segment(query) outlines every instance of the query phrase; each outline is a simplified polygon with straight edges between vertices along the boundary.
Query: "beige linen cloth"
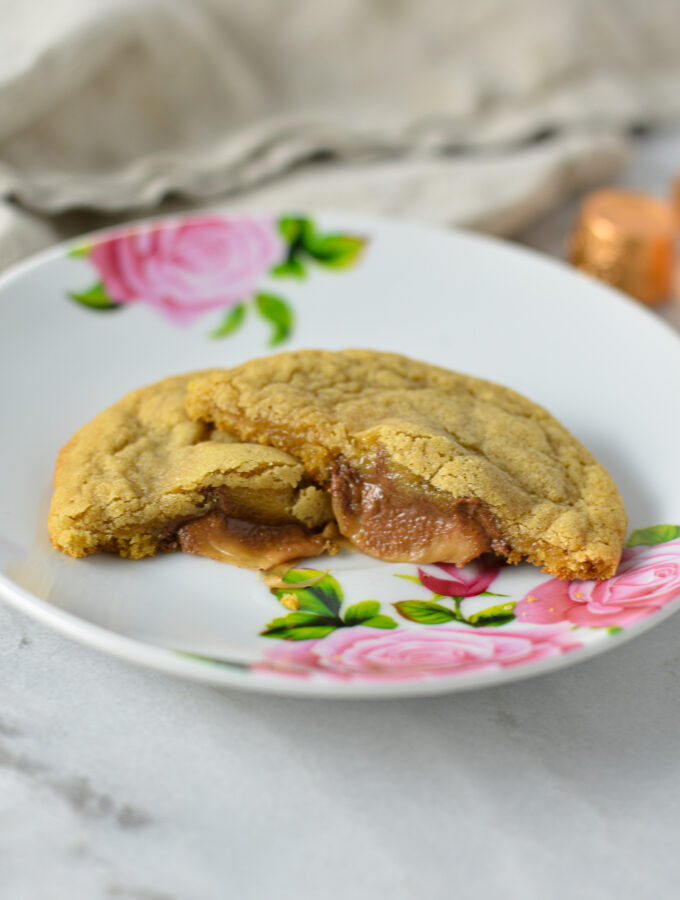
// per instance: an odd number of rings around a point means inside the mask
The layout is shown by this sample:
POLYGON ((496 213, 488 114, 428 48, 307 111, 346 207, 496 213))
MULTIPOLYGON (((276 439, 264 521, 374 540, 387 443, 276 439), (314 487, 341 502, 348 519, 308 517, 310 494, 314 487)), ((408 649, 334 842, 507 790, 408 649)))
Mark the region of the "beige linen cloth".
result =
POLYGON ((294 209, 318 207, 394 214, 508 234, 524 226, 576 189, 611 177, 624 160, 631 131, 680 119, 680 2, 671 0, 240 0, 0 0, 0 266, 61 237, 155 210, 226 201, 239 205, 294 209))

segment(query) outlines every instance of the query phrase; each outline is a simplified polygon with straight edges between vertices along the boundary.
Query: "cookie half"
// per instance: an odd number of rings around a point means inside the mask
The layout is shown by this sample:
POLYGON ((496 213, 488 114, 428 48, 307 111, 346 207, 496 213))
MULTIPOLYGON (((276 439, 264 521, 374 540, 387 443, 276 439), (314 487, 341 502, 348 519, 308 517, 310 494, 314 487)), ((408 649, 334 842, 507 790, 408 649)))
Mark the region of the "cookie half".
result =
POLYGON ((252 568, 267 568, 290 559, 317 555, 334 547, 331 538, 335 527, 324 528, 333 519, 328 493, 311 483, 300 462, 276 448, 243 443, 203 422, 191 421, 184 410, 188 382, 205 373, 173 377, 132 392, 79 430, 59 453, 54 478, 54 492, 48 520, 49 533, 55 547, 75 557, 108 550, 133 559, 149 556, 160 550, 181 549, 252 568))
POLYGON ((187 394, 187 411, 193 420, 209 422, 244 439, 279 448, 301 460, 308 475, 330 492, 338 529, 362 551, 382 560, 463 564, 490 551, 513 563, 525 559, 560 578, 599 579, 613 575, 619 562, 626 526, 625 508, 614 481, 588 450, 544 409, 505 387, 396 355, 365 350, 329 351, 308 350, 260 358, 228 371, 216 371, 193 380, 187 394))

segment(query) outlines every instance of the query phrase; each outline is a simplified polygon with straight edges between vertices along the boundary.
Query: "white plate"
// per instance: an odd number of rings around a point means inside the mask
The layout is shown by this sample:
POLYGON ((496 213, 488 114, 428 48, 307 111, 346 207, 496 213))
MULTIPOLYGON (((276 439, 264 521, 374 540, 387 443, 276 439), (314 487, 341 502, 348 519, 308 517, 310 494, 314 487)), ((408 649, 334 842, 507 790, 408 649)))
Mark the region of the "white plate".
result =
POLYGON ((209 683, 285 693, 355 697, 419 694, 471 689, 557 668, 605 650, 657 623, 677 607, 680 590, 680 528, 639 530, 680 520, 679 422, 680 344, 672 331, 626 298, 563 266, 512 246, 479 236, 348 215, 318 215, 310 225, 218 212, 136 226, 85 239, 38 256, 0 281, 0 341, 4 391, 0 400, 3 440, 0 449, 0 592, 8 602, 63 633, 102 650, 157 669, 209 683), (620 575, 606 583, 558 584, 529 566, 506 569, 482 583, 466 570, 439 600, 426 578, 447 573, 429 566, 423 585, 414 566, 382 564, 355 553, 301 566, 331 570, 330 577, 299 596, 310 617, 325 602, 330 623, 309 618, 301 634, 298 616, 282 624, 286 638, 260 635, 271 621, 291 615, 255 573, 180 554, 133 562, 103 555, 75 561, 51 549, 44 529, 57 450, 81 424, 132 388, 180 371, 233 364, 266 353, 273 334, 285 348, 358 346, 392 350, 506 384, 546 406, 590 448, 618 481, 636 537, 620 575))

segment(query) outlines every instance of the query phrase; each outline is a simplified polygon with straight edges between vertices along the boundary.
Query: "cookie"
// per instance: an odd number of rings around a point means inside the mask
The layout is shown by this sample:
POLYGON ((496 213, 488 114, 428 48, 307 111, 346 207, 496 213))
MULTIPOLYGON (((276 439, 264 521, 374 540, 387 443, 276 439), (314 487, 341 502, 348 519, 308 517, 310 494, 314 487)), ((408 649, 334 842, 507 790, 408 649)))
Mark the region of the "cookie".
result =
POLYGON ((48 527, 54 547, 76 557, 107 550, 134 559, 149 556, 160 550, 180 549, 254 568, 266 568, 294 558, 317 555, 334 547, 329 537, 333 529, 320 530, 333 518, 327 493, 311 483, 299 461, 279 449, 241 442, 207 424, 190 420, 184 409, 188 381, 207 372, 170 378, 132 392, 79 430, 61 451, 57 461, 48 527))
POLYGON ((338 528, 360 551, 390 561, 465 563, 490 551, 512 563, 525 559, 559 578, 599 579, 611 576, 618 565, 627 523, 624 506, 613 479, 582 444, 547 411, 506 387, 393 354, 360 349, 337 352, 306 350, 256 359, 229 371, 216 371, 192 380, 187 395, 187 410, 192 420, 209 422, 240 437, 289 452, 302 462, 308 475, 330 492, 338 528))

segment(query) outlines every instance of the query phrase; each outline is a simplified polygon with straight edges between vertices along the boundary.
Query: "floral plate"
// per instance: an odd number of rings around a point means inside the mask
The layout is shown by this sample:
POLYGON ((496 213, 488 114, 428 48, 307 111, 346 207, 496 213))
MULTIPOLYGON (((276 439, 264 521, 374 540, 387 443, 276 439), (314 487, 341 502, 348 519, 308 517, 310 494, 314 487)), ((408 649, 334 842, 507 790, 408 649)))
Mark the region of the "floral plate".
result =
POLYGON ((269 215, 218 211, 135 225, 85 238, 36 257, 0 280, 0 340, 5 389, 0 405, 4 439, 0 453, 0 594, 18 608, 77 640, 144 665, 211 684, 282 693, 359 697, 434 693, 491 685, 555 669, 608 649, 666 618, 680 603, 680 420, 676 408, 680 379, 680 344, 675 334, 636 304, 562 265, 490 238, 350 215, 269 215), (621 567, 608 582, 558 582, 532 567, 387 565, 352 552, 299 564, 278 580, 179 553, 133 563, 104 555, 74 561, 51 549, 44 529, 56 452, 78 426, 130 389, 178 371, 233 364, 281 348, 351 346, 393 350, 507 384, 546 406, 587 444, 618 480, 632 524, 621 567))

